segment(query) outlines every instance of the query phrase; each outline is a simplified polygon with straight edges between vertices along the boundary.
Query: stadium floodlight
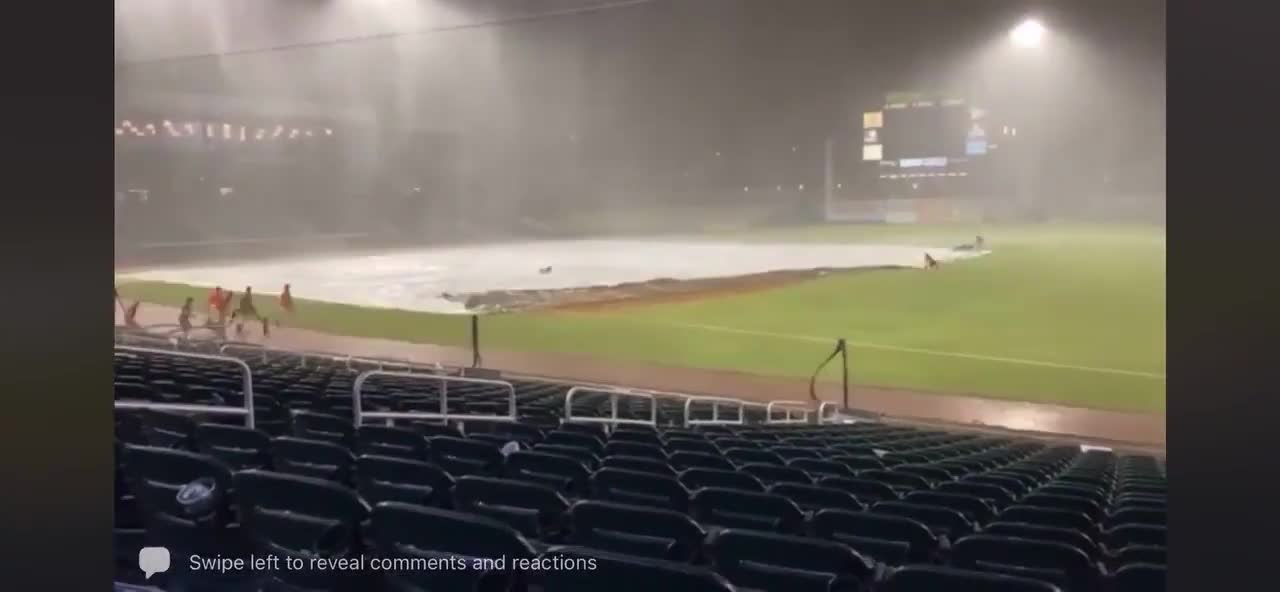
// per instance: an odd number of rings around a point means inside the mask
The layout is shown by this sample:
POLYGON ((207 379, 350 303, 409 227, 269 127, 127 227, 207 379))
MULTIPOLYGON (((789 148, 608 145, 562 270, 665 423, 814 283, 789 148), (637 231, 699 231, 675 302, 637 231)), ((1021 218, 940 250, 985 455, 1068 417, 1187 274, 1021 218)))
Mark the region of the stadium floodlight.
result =
POLYGON ((1011 41, 1015 48, 1026 49, 1034 49, 1040 47, 1046 30, 1044 26, 1038 21, 1034 19, 1027 19, 1012 29, 1009 34, 1011 41))

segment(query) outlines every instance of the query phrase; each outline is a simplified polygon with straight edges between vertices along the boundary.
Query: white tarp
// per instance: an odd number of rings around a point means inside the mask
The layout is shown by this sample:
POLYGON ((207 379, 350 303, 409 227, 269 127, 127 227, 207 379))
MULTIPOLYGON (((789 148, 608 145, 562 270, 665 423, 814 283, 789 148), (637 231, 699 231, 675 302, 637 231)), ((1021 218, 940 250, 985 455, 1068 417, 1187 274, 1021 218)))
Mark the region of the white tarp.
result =
POLYGON ((288 282, 295 297, 348 304, 445 313, 466 313, 464 305, 444 299, 442 293, 468 294, 502 290, 539 290, 607 286, 660 279, 691 279, 741 276, 776 271, 828 268, 923 267, 926 252, 941 262, 978 256, 981 252, 889 245, 804 243, 719 242, 674 240, 564 240, 443 247, 365 254, 331 255, 297 259, 161 269, 125 274, 120 279, 172 282, 210 287, 217 285, 240 292, 247 284, 264 293, 277 293, 288 282), (545 266, 553 268, 551 274, 538 273, 545 266))

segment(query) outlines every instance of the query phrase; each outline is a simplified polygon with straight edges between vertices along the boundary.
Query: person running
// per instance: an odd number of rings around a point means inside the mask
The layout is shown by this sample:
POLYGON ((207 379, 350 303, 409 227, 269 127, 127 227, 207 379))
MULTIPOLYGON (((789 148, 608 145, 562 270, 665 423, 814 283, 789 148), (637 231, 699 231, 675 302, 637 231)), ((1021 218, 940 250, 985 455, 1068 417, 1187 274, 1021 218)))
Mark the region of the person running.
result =
POLYGON ((938 269, 939 265, 938 261, 927 252, 924 254, 925 268, 928 269, 938 269))
MULTIPOLYGON (((291 285, 286 283, 283 288, 283 290, 279 297, 279 307, 290 320, 292 325, 292 319, 295 312, 295 305, 293 297, 291 293, 291 285)), ((275 325, 279 326, 281 324, 278 318, 275 325)))
POLYGON ((191 318, 193 312, 194 298, 189 297, 185 300, 178 317, 178 323, 181 329, 184 338, 188 338, 192 327, 191 318))
POLYGON ((216 312, 220 313, 223 303, 223 290, 220 286, 216 286, 209 294, 207 300, 207 312, 210 319, 214 318, 216 312))
POLYGON ((253 303, 252 286, 246 286, 246 291, 242 294, 239 305, 233 315, 233 320, 237 320, 236 331, 238 335, 243 334, 243 323, 247 320, 262 320, 253 303))
POLYGON ((126 327, 133 329, 139 329, 140 327, 136 319, 141 302, 140 300, 136 300, 124 310, 124 320, 126 327))

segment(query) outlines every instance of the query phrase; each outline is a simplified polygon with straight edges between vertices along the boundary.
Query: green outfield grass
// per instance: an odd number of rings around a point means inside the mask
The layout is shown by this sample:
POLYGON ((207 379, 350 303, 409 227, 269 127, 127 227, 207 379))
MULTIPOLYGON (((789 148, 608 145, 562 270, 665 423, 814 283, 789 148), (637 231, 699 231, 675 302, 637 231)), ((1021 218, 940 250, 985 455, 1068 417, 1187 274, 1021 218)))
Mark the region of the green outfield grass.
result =
MULTIPOLYGON (((722 235, 741 240, 875 242, 947 246, 984 234, 994 253, 986 257, 947 265, 935 272, 899 270, 842 273, 791 286, 711 299, 630 307, 597 313, 540 312, 494 316, 483 319, 483 346, 487 348, 588 354, 618 359, 789 376, 808 376, 840 336, 850 340, 854 379, 859 383, 1120 410, 1163 412, 1165 405, 1165 244, 1163 227, 1052 226, 960 227, 824 226, 722 235)), ((295 325, 339 334, 458 345, 468 343, 468 321, 459 317, 315 302, 301 300, 295 325)), ((188 295, 203 301, 203 289, 161 283, 131 283, 120 286, 123 297, 176 306, 188 295)), ((276 314, 264 298, 264 314, 276 314)))

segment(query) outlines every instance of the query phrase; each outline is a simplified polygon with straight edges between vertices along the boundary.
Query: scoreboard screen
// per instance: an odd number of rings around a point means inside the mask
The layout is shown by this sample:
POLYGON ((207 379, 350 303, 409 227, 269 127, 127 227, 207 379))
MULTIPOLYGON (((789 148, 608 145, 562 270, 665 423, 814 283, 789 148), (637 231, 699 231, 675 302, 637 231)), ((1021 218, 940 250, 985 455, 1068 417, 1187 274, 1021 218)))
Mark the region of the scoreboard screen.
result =
POLYGON ((884 126, 881 136, 884 144, 883 158, 891 160, 936 157, 957 157, 966 155, 966 137, 970 124, 970 112, 965 104, 943 106, 925 102, 922 106, 909 106, 884 111, 884 126))
POLYGON ((932 97, 917 93, 898 93, 889 96, 882 110, 863 114, 863 160, 895 162, 909 160, 943 158, 958 159, 986 154, 987 150, 984 115, 982 110, 973 108, 961 99, 932 97))

